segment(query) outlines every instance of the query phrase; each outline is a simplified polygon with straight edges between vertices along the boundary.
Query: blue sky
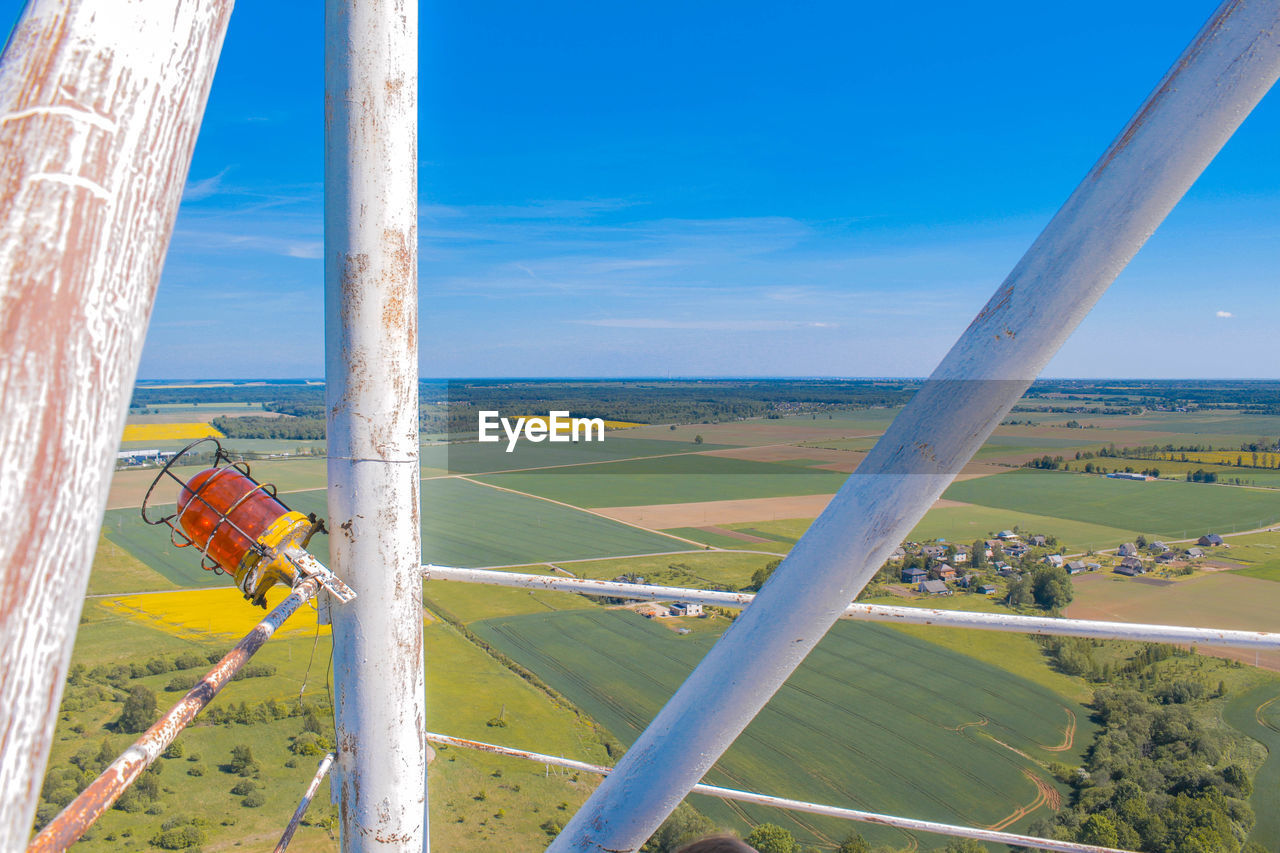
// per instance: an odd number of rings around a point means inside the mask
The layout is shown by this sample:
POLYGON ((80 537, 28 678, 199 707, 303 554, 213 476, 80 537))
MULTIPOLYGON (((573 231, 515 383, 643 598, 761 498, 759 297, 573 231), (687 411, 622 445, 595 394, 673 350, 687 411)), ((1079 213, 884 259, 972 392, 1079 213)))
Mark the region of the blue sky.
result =
MULTIPOLYGON (((426 3, 421 7, 420 214, 421 369, 426 376, 926 375, 1214 8, 1205 2, 942 3, 548 2, 426 3)), ((143 377, 321 376, 323 341, 321 235, 323 3, 241 1, 233 15, 160 289, 140 372, 143 377), (218 360, 192 342, 216 339, 218 360)), ((1277 377, 1273 325, 1280 303, 1280 94, 1263 103, 1053 362, 1046 376, 1277 377)), ((0 0, 11 22, 20 4, 0 0)))

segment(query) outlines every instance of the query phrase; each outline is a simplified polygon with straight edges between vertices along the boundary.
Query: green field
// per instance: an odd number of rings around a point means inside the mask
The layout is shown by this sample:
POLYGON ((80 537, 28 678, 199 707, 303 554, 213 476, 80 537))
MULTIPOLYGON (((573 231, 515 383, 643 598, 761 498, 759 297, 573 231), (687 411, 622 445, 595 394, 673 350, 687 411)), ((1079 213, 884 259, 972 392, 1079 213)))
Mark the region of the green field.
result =
POLYGON ((707 450, 722 449, 724 445, 698 444, 687 442, 629 438, 626 430, 606 431, 604 440, 597 442, 550 443, 546 442, 534 443, 521 439, 508 454, 506 438, 496 443, 465 442, 422 446, 421 451, 422 466, 445 469, 451 473, 476 473, 519 470, 538 467, 593 464, 632 458, 694 453, 707 450))
MULTIPOLYGON (((162 525, 154 526, 144 523, 137 508, 106 510, 103 522, 102 533, 109 542, 120 548, 130 557, 162 576, 154 585, 140 584, 143 590, 166 588, 169 584, 184 588, 228 586, 232 583, 228 577, 200 569, 200 553, 195 548, 178 548, 171 543, 169 528, 162 525)), ((171 506, 158 508, 161 514, 173 511, 171 506)), ((133 591, 121 588, 104 590, 114 592, 133 591)))
POLYGON ((1213 558, 1228 562, 1240 564, 1243 568, 1235 569, 1234 573, 1271 581, 1280 582, 1280 534, 1268 532, 1237 537, 1231 537, 1228 541, 1230 549, 1214 549, 1213 558))
MULTIPOLYGON (((686 543, 564 506, 455 479, 423 480, 422 499, 431 512, 421 514, 424 561, 462 566, 521 565, 543 561, 679 551, 691 547, 686 543)), ((170 543, 167 528, 144 525, 136 508, 107 511, 103 530, 108 539, 179 587, 226 586, 228 578, 199 570, 198 551, 176 548, 170 543)), ((328 514, 324 490, 297 492, 284 497, 291 508, 306 513, 328 514)), ((317 536, 310 548, 323 563, 329 559, 327 537, 317 536)))
MULTIPOLYGON (((567 507, 449 477, 422 481, 422 503, 431 510, 422 514, 423 561, 459 566, 522 565, 550 560, 651 553, 686 549, 685 543, 567 507)), ((325 513, 325 492, 304 492, 289 496, 290 503, 299 511, 325 513)), ((327 543, 318 540, 317 557, 327 559, 327 543)))
MULTIPOLYGON (((862 623, 839 623, 706 778, 708 782, 817 801, 973 825, 993 824, 1036 799, 1037 790, 1024 771, 1052 784, 1036 764, 1014 752, 1015 748, 1043 760, 1077 762, 1093 733, 1085 709, 1023 678, 886 627, 862 623), (1062 744, 1071 713, 1077 724, 1071 749, 1052 753, 1043 748, 1062 744)), ((474 623, 473 629, 551 684, 629 744, 714 641, 714 633, 680 636, 631 612, 600 609, 509 617, 474 623)), ((837 842, 850 828, 842 822, 699 798, 694 803, 718 823, 745 831, 751 823, 769 820, 787 827, 808 844, 837 842)), ((900 833, 868 829, 866 835, 882 842, 905 843, 900 833)), ((1041 810, 1013 824, 1015 830, 1048 813, 1041 810)))
POLYGON ((763 497, 772 497, 835 493, 847 478, 846 474, 815 469, 803 464, 770 463, 703 455, 678 456, 602 464, 586 469, 568 468, 550 471, 503 474, 479 478, 486 482, 584 507, 634 506, 763 497))
POLYGON ((1226 532, 1253 528, 1280 521, 1280 499, 1266 491, 1223 486, 1162 481, 1140 482, 1108 479, 1102 476, 1026 470, 954 483, 943 496, 953 500, 1131 530, 1177 539, 1197 537, 1206 532, 1226 532))
MULTIPOLYGON (((977 505, 932 508, 907 537, 907 541, 925 541, 939 539, 966 544, 980 538, 988 538, 1001 530, 1016 527, 1025 532, 1041 533, 1055 536, 1068 552, 1108 548, 1133 539, 1138 531, 1085 522, 977 505)), ((785 551, 798 540, 812 523, 812 519, 780 519, 772 521, 747 522, 722 525, 728 529, 769 539, 770 543, 748 543, 694 528, 678 528, 666 532, 698 540, 717 547, 785 551)))
POLYGON ((695 552, 685 554, 659 555, 622 559, 564 563, 563 568, 581 577, 609 580, 629 572, 644 577, 648 583, 697 588, 726 587, 736 589, 748 583, 753 573, 777 557, 745 553, 695 552))
MULTIPOLYGON (((751 550, 771 552, 781 552, 787 550, 789 546, 784 544, 787 540, 777 537, 765 537, 771 541, 763 542, 751 542, 738 539, 708 530, 694 527, 666 528, 662 532, 703 543, 718 548, 742 550, 751 550)), ((732 529, 733 525, 728 525, 728 529, 732 529)))
POLYGON ((1263 744, 1268 752, 1268 757, 1254 779, 1254 792, 1250 801, 1257 820, 1250 838, 1271 853, 1280 853, 1280 691, 1275 682, 1271 682, 1231 700, 1223 712, 1224 719, 1231 725, 1263 744))

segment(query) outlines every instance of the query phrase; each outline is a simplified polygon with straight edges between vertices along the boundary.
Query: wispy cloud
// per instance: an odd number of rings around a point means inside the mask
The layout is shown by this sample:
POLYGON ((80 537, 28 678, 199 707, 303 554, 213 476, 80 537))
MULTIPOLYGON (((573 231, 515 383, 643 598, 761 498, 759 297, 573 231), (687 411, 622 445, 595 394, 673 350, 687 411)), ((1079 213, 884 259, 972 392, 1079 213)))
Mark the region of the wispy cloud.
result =
POLYGON ((268 254, 301 259, 318 259, 323 257, 323 241, 319 239, 309 239, 264 233, 250 234, 198 229, 183 229, 174 231, 174 239, 186 250, 233 250, 243 252, 263 252, 268 254))
POLYGON ((185 202, 198 201, 206 199, 219 193, 223 180, 231 170, 230 165, 213 176, 195 181, 189 181, 184 189, 182 200, 185 202))
POLYGON ((1218 310, 1216 313, 1216 317, 1222 319, 1228 319, 1234 317, 1233 313, 1228 311, 1222 310, 1218 310))

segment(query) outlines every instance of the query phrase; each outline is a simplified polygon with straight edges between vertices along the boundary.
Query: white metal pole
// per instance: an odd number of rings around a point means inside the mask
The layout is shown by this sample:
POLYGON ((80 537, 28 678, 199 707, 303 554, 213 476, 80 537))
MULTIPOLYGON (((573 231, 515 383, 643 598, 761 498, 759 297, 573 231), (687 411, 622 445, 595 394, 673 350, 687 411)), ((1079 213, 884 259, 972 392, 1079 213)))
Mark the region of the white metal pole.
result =
POLYGON ((326 0, 326 59, 325 266, 328 492, 333 569, 359 594, 355 602, 333 609, 337 787, 343 851, 420 851, 427 847, 425 701, 420 569, 416 229, 417 201, 417 4, 411 0, 326 0))
POLYGON ((781 565, 755 602, 728 630, 551 845, 549 851, 635 851, 725 751, 815 645, 979 447, 1280 74, 1280 3, 1275 0, 1226 0, 1055 216, 921 389, 781 565))
MULTIPOLYGON (((743 802, 914 831, 933 833, 1066 853, 1130 853, 1121 849, 1057 840, 876 813, 779 797, 699 783, 690 792, 734 801, 743 802)), ((609 767, 508 747, 428 732, 427 739, 434 743, 503 755, 600 775, 607 775, 613 771, 609 767)))
MULTIPOLYGON (((1280 649, 1280 633, 1018 615, 1009 613, 946 610, 935 608, 882 605, 854 602, 838 618, 853 620, 948 627, 1051 636, 1069 636, 1149 642, 1159 642, 1247 648, 1280 649)), ((566 577, 427 565, 422 568, 428 580, 472 582, 519 588, 552 590, 592 595, 650 600, 677 601, 732 608, 745 608, 755 600, 755 594, 694 589, 566 577)))
POLYGON ((6 523, 0 542, 0 850, 20 849, 30 832, 119 443, 155 293, 232 5, 231 0, 174 0, 164 3, 121 3, 110 0, 29 0, 0 58, 0 154, 0 404, 0 516, 6 523))

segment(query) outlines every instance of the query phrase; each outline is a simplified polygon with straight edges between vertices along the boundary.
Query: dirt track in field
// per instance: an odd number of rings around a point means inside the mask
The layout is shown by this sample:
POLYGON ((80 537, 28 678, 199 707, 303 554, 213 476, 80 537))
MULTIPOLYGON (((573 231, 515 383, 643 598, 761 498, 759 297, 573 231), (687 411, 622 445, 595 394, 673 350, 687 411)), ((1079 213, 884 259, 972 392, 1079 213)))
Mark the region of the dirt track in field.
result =
MULTIPOLYGON (((786 497, 760 498, 639 506, 596 508, 593 512, 623 522, 656 530, 687 527, 707 527, 734 523, 817 517, 834 496, 829 494, 786 497)), ((965 506, 965 503, 942 499, 933 504, 935 508, 965 506)))

